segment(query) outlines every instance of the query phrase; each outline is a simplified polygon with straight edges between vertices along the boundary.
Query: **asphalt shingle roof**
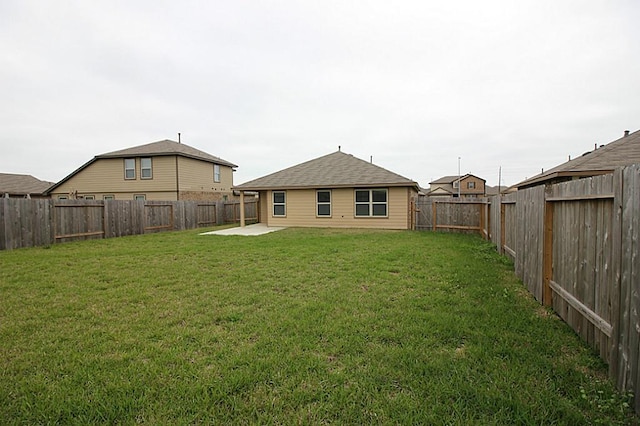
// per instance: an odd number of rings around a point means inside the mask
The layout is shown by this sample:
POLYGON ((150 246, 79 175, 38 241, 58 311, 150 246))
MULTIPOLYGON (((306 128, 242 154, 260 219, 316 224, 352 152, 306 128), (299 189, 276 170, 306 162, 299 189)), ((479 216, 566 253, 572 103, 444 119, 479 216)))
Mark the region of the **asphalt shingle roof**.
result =
POLYGON ((546 181, 555 177, 578 175, 600 174, 603 172, 612 172, 615 168, 633 164, 640 163, 640 130, 639 130, 592 151, 588 152, 581 156, 561 164, 542 173, 526 180, 515 185, 517 187, 522 187, 546 181))
POLYGON ((0 198, 4 193, 15 194, 42 194, 47 189, 55 183, 40 180, 30 175, 0 173, 0 198))
POLYGON ((111 152, 96 156, 96 158, 117 158, 147 156, 181 155, 232 167, 237 167, 237 165, 184 144, 169 140, 160 141, 111 152))
POLYGON ((249 190, 316 188, 356 187, 395 186, 410 186, 418 188, 417 183, 409 179, 366 161, 340 151, 333 153, 296 165, 234 187, 234 189, 249 190))

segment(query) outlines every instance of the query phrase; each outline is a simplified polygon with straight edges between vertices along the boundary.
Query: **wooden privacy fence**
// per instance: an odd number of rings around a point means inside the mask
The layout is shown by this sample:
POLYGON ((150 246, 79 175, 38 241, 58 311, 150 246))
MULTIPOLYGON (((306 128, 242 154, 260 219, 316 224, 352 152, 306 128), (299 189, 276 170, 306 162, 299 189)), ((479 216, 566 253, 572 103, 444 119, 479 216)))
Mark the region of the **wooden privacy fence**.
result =
POLYGON ((439 199, 425 197, 421 197, 415 203, 415 228, 418 230, 447 230, 457 232, 468 232, 479 233, 487 239, 490 232, 490 227, 491 223, 486 221, 486 216, 490 214, 490 204, 485 200, 471 200, 439 199))
MULTIPOLYGON (((154 232, 191 229, 239 222, 239 202, 156 201, 114 200, 104 201, 82 200, 17 199, 0 199, 0 250, 47 245, 55 243, 81 239, 108 238, 154 232)), ((245 210, 247 218, 257 220, 257 200, 245 202, 245 210)))
MULTIPOLYGON (((640 412, 640 164, 617 169, 613 174, 521 190, 516 193, 488 198, 488 212, 477 226, 487 231, 486 235, 498 248, 500 252, 513 259, 516 274, 539 302, 551 307, 568 324, 609 364, 609 375, 621 391, 634 391, 636 412, 640 412)), ((468 205, 449 201, 451 225, 457 225, 468 205)), ((437 227, 435 219, 433 229, 457 229, 454 227, 437 227)))

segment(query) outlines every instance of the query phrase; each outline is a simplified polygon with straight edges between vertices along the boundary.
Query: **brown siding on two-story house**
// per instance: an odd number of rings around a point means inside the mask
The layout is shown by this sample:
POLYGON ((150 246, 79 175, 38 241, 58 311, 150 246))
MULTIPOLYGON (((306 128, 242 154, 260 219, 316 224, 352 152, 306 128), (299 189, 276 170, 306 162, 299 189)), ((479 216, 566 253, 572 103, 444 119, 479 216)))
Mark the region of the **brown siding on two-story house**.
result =
POLYGON ((469 198, 476 197, 481 197, 485 196, 485 181, 473 175, 468 175, 461 180, 460 191, 460 196, 469 198))

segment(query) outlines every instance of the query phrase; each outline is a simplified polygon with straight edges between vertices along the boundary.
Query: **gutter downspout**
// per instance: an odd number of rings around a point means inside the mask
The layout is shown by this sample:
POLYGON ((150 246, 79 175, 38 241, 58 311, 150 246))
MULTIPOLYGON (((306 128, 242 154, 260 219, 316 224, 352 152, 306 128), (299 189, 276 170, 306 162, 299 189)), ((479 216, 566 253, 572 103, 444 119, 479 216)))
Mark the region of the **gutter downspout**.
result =
POLYGON ((244 191, 240 190, 240 225, 241 227, 245 227, 245 212, 244 195, 244 191))

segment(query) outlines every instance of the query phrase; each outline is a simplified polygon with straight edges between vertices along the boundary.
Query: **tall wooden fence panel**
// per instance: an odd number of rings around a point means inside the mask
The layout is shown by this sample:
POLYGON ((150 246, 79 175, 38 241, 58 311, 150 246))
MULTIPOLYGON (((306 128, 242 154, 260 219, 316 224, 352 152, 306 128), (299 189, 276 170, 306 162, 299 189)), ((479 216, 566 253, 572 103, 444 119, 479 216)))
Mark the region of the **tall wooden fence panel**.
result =
POLYGON ((476 233, 480 233, 485 238, 489 238, 490 224, 486 219, 490 211, 486 200, 469 200, 449 198, 445 199, 441 199, 425 197, 420 197, 415 203, 415 230, 443 230, 451 232, 476 233))
POLYGON ((544 200, 545 190, 543 186, 540 186, 516 192, 515 217, 515 265, 516 275, 524 282, 528 289, 538 301, 542 301, 542 276, 543 270, 542 265, 544 218, 544 200))
POLYGON ((614 214, 614 251, 613 276, 619 284, 615 298, 614 312, 615 320, 613 332, 613 347, 612 360, 610 364, 610 372, 620 388, 634 390, 636 411, 640 411, 640 258, 640 164, 622 169, 621 176, 621 185, 615 187, 614 214))
POLYGON ((517 232, 518 218, 516 209, 517 193, 513 193, 504 196, 501 201, 501 208, 502 212, 501 223, 501 245, 499 246, 502 252, 507 254, 515 262, 516 258, 517 238, 518 233, 517 232))
POLYGON ((610 362, 610 344, 609 340, 612 331, 611 294, 613 279, 611 266, 612 262, 613 204, 613 174, 592 179, 585 179, 554 185, 548 188, 545 200, 552 215, 549 219, 552 232, 550 249, 552 254, 551 277, 548 284, 552 293, 550 303, 561 318, 566 322, 591 346, 596 350, 605 361, 610 362))
POLYGON ((52 204, 50 200, 34 199, 12 199, 4 198, 0 200, 0 250, 13 249, 24 247, 49 245, 53 240, 52 204))

